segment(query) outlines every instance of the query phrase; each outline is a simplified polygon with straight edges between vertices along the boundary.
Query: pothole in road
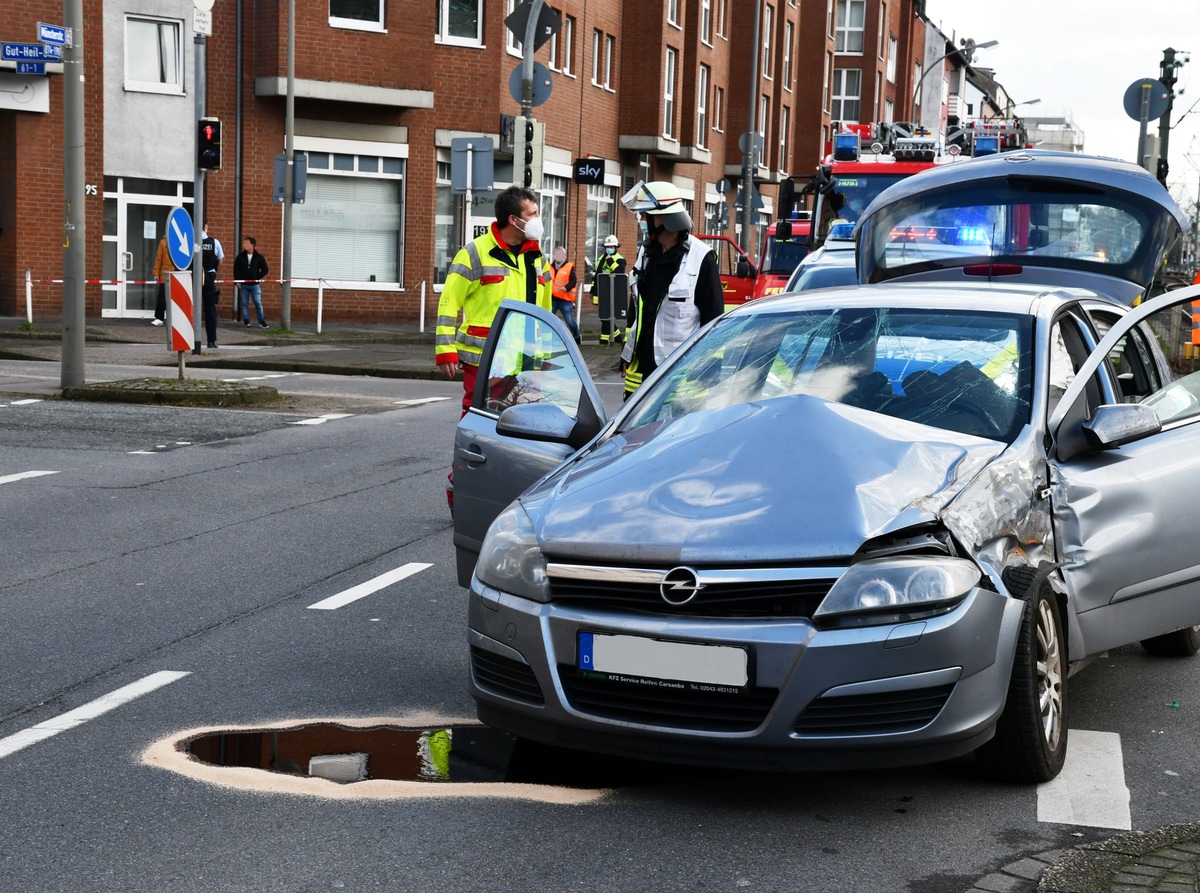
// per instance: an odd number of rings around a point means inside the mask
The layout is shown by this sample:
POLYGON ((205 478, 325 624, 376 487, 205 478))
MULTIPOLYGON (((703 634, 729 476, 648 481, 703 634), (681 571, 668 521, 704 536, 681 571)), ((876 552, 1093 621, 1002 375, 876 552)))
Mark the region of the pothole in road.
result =
POLYGON ((266 792, 295 793, 334 799, 377 799, 411 797, 503 797, 571 804, 593 802, 616 788, 685 781, 701 777, 702 770, 607 757, 538 745, 470 721, 416 722, 409 720, 328 720, 266 726, 190 730, 153 745, 143 756, 143 762, 222 786, 266 792))

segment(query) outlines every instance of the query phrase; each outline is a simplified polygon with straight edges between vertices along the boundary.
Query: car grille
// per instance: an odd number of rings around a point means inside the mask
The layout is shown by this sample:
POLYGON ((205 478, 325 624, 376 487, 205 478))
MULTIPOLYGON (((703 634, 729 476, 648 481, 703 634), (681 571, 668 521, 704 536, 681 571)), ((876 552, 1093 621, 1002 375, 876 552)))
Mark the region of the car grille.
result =
POLYGON ((835 581, 831 579, 753 580, 709 584, 686 605, 671 605, 663 600, 658 582, 633 582, 617 579, 583 579, 550 577, 552 602, 575 607, 627 610, 675 616, 691 616, 725 618, 810 618, 835 581))
POLYGON ((931 722, 942 709, 954 688, 953 683, 941 686, 871 694, 821 697, 814 701, 795 722, 795 731, 802 735, 844 735, 897 733, 917 730, 931 722))
POLYGON ((744 693, 732 695, 720 693, 692 692, 604 680, 582 676, 572 665, 559 665, 560 680, 569 703, 575 710, 595 716, 647 725, 717 732, 749 731, 761 725, 778 695, 778 689, 753 688, 744 693))
POLYGON ((480 687, 506 697, 537 705, 544 705, 544 697, 532 669, 525 664, 476 647, 471 647, 471 666, 475 681, 480 687))

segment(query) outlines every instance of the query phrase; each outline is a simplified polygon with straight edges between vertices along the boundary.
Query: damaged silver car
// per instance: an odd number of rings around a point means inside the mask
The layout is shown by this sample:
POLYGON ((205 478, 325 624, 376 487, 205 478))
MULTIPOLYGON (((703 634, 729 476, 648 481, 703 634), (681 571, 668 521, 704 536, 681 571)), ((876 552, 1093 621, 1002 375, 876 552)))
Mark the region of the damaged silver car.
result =
MULTIPOLYGON (((1172 524, 1190 511, 1200 466, 1200 391, 1191 346, 1192 287, 1127 310, 1106 291, 974 277, 949 284, 931 280, 817 292, 752 302, 715 321, 668 361, 610 421, 570 335, 554 317, 531 305, 505 302, 491 330, 472 407, 455 433, 456 541, 460 582, 469 588, 470 687, 481 720, 521 737, 568 747, 660 760, 792 771, 930 762, 972 752, 992 776, 1030 781, 1054 778, 1067 755, 1069 674, 1099 652, 1140 640, 1154 654, 1187 655, 1200 646, 1200 558, 1172 524)), ((1029 181, 987 198, 988 208, 1009 203, 1009 229, 1075 222, 1088 232, 1112 224, 1167 234, 1178 212, 1155 198, 1111 208, 1118 195, 1090 196, 1076 220, 1060 182, 1045 214, 1029 181)), ((895 251, 899 230, 876 244, 881 252, 895 251)), ((975 266, 980 253, 944 251, 975 266)))

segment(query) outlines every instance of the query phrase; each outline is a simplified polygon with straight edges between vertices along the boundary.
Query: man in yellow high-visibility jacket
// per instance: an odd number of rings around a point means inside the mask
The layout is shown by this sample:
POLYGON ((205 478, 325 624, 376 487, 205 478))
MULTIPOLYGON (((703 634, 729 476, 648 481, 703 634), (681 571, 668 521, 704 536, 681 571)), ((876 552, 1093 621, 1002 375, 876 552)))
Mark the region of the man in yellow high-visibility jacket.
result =
POLYGON ((462 404, 464 414, 470 407, 482 351, 501 301, 509 299, 534 303, 548 311, 552 310, 553 275, 540 247, 544 231, 535 195, 529 189, 513 186, 501 192, 495 203, 495 221, 486 232, 465 245, 454 257, 439 301, 435 339, 436 362, 449 379, 455 377, 461 369, 465 391, 462 404))

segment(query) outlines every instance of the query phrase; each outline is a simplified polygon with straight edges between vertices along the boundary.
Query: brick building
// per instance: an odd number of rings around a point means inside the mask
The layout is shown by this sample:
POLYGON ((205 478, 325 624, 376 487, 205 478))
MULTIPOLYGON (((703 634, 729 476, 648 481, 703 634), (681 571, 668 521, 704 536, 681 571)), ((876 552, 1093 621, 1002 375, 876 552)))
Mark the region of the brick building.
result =
MULTIPOLYGON (((698 230, 718 231, 725 210, 734 236, 740 223, 732 207, 744 166, 738 140, 748 128, 751 109, 764 148, 753 173, 766 207, 754 219, 753 248, 772 213, 779 181, 814 170, 836 120, 905 118, 927 49, 922 0, 763 0, 756 42, 750 0, 553 0, 562 26, 534 57, 551 71, 551 95, 533 111, 546 128, 539 191, 549 246, 562 243, 576 262, 590 266, 605 235, 614 231, 631 254, 637 227, 618 199, 638 178, 673 180, 687 199, 698 230), (581 158, 604 170, 597 183, 577 182, 574 169, 581 158)), ((291 312, 294 322, 315 319, 319 283, 326 318, 344 320, 416 320, 423 295, 429 320, 451 256, 473 229, 490 221, 494 192, 515 180, 509 117, 521 111, 510 93, 510 75, 521 64, 522 50, 503 22, 517 0, 324 0, 295 4, 294 149, 308 158, 307 195, 292 211, 291 312), (490 136, 494 144, 494 190, 472 190, 470 209, 451 183, 454 138, 490 136)), ((228 254, 221 276, 229 277, 241 234, 253 234, 278 279, 285 218, 274 191, 275 156, 284 151, 288 73, 287 4, 278 0, 215 0, 209 37, 196 38, 191 0, 107 0, 85 4, 83 31, 87 149, 86 244, 87 316, 150 318, 153 303, 150 268, 171 207, 192 205, 198 52, 203 52, 204 113, 222 120, 223 169, 205 175, 204 213, 228 254)), ((33 279, 34 315, 61 314, 62 210, 63 89, 61 72, 26 76, 0 61, 0 315, 23 313, 25 269, 33 279)), ((8 0, 0 11, 0 38, 36 41, 36 22, 59 22, 63 5, 55 0, 8 0)), ((267 314, 280 319, 280 284, 263 288, 267 314)))

